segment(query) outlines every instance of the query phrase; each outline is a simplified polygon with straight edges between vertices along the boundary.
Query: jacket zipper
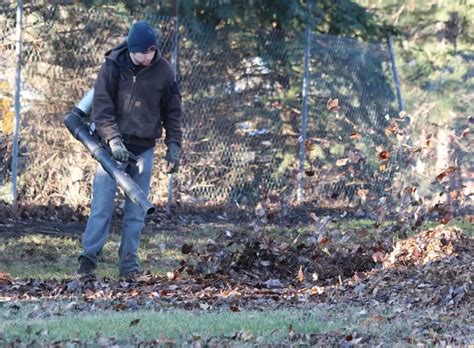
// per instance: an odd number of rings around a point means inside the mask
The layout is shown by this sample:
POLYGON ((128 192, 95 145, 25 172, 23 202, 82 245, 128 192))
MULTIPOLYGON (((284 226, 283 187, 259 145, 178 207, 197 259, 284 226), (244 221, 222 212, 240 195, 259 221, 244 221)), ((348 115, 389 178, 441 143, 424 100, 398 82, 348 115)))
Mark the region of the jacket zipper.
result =
POLYGON ((122 129, 125 130, 129 120, 130 115, 131 105, 133 98, 136 80, 136 77, 131 69, 127 69, 132 73, 133 78, 132 82, 132 86, 130 94, 129 102, 128 103, 122 124, 122 129))
POLYGON ((132 73, 133 77, 132 82, 132 88, 131 90, 129 102, 124 116, 123 125, 123 130, 125 130, 128 125, 129 117, 130 119, 131 106, 134 95, 135 88, 137 77, 144 71, 150 68, 153 65, 150 65, 141 70, 135 75, 133 74, 133 70, 129 69, 128 70, 132 73))

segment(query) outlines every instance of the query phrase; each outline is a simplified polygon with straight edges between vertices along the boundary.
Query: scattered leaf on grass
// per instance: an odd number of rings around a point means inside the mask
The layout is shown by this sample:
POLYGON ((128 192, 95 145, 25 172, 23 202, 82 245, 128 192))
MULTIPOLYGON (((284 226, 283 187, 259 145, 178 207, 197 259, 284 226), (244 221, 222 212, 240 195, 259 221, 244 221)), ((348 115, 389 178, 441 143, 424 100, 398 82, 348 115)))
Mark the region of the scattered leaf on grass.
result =
POLYGON ((130 326, 134 326, 138 325, 138 324, 140 321, 140 319, 135 319, 131 321, 129 325, 130 326))
POLYGON ((122 303, 117 303, 119 304, 116 304, 112 307, 117 311, 122 311, 126 309, 127 308, 126 304, 122 303))
POLYGON ((240 312, 240 310, 239 306, 235 305, 232 305, 229 307, 232 312, 240 312))

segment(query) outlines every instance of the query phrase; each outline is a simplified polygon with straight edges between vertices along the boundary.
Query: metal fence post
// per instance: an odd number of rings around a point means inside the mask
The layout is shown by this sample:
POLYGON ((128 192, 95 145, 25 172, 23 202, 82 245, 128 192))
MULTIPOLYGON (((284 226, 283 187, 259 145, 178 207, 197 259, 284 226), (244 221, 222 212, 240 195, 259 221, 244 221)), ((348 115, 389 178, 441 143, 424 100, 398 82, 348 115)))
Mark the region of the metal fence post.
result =
MULTIPOLYGON (((172 58, 171 60, 174 76, 175 82, 178 78, 178 56, 179 34, 179 27, 178 8, 178 4, 179 0, 174 0, 173 3, 174 15, 173 42, 172 58)), ((168 183, 167 206, 167 210, 170 211, 173 198, 174 178, 176 174, 168 174, 168 183)))
MULTIPOLYGON (((311 33, 310 22, 308 21, 306 28, 306 45, 304 63, 304 73, 302 91, 302 122, 300 139, 299 157, 300 161, 298 181, 297 196, 297 201, 299 204, 302 200, 304 195, 304 178, 305 150, 305 146, 307 133, 307 129, 308 105, 307 103, 309 86, 309 65, 311 45, 311 33)), ((309 13, 311 9, 311 2, 309 5, 309 13)))
POLYGON ((395 57, 391 35, 388 35, 387 40, 390 58, 392 69, 393 72, 395 85, 397 93, 397 98, 399 106, 399 110, 400 112, 405 110, 405 107, 404 102, 402 96, 400 84, 397 67, 396 66, 395 57))
POLYGON ((21 80, 21 63, 22 58, 21 51, 22 19, 23 13, 23 0, 18 0, 17 4, 16 23, 16 56, 17 62, 16 67, 15 90, 15 108, 14 129, 13 142, 12 165, 12 207, 15 212, 17 208, 17 178, 18 156, 19 149, 18 148, 19 136, 20 114, 21 105, 20 104, 21 80))

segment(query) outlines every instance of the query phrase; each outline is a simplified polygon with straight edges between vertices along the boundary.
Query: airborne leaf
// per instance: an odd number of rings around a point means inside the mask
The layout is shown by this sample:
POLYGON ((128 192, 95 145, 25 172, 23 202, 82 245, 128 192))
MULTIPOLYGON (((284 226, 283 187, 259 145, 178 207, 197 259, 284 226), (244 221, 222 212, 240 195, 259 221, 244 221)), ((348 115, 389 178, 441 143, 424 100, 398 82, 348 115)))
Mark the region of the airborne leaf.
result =
POLYGON ((335 99, 329 98, 329 99, 326 106, 328 111, 338 111, 340 108, 339 104, 339 100, 337 98, 335 99))
POLYGON ((342 166, 346 165, 349 160, 349 158, 343 158, 345 159, 340 159, 336 161, 336 166, 342 166))
POLYGON ((436 180, 440 181, 447 176, 452 173, 456 172, 456 167, 450 166, 452 167, 448 167, 447 169, 436 176, 436 180))
POLYGON ((356 133, 352 133, 350 136, 351 140, 352 139, 360 140, 362 137, 362 135, 358 133, 354 132, 356 133))
POLYGON ((378 155, 379 160, 388 160, 390 157, 390 152, 383 150, 385 151, 381 151, 378 155))

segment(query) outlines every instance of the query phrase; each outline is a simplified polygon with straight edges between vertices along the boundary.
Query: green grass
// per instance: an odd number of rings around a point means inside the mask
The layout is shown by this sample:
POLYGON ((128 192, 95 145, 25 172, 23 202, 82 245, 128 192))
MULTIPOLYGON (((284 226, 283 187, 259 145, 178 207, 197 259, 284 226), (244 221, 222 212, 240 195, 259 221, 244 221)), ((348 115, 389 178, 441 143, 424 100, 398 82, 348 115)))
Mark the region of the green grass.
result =
MULTIPOLYGON (((256 341, 260 343, 276 343, 287 339, 290 325, 294 332, 302 334, 312 333, 323 334, 336 332, 341 339, 354 331, 362 332, 366 335, 371 332, 380 334, 380 322, 384 322, 384 336, 393 337, 408 331, 408 324, 403 321, 386 321, 385 317, 378 315, 375 320, 366 314, 360 315, 362 308, 356 307, 345 307, 337 311, 320 308, 269 310, 265 311, 248 310, 240 312, 233 312, 228 310, 202 311, 169 310, 156 312, 148 311, 141 311, 130 313, 104 311, 100 313, 80 314, 42 319, 7 319, 0 322, 0 331, 8 342, 18 336, 23 343, 34 339, 38 342, 52 342, 58 340, 72 340, 77 339, 83 342, 92 342, 99 337, 114 337, 118 343, 130 342, 132 335, 138 342, 163 337, 181 344, 196 336, 204 338, 225 336, 230 337, 240 332, 243 341, 256 341), (140 319, 137 325, 130 325, 135 319, 140 319)), ((25 315, 24 309, 15 316, 25 315)), ((0 311, 5 319, 5 311, 0 311)))
MULTIPOLYGON (((5 237, 0 236, 0 271, 10 273, 13 277, 24 278, 32 277, 43 280, 48 279, 60 279, 69 278, 74 275, 78 265, 77 259, 82 250, 80 236, 72 236, 50 235, 32 232, 18 237, 11 236, 5 237)), ((183 257, 180 249, 184 242, 196 245, 204 245, 209 238, 213 238, 220 230, 232 229, 228 225, 203 224, 194 228, 190 231, 183 230, 151 232, 142 234, 141 245, 138 254, 143 269, 149 270, 155 274, 163 275, 179 266, 179 262, 183 257)), ((114 227, 104 247, 96 272, 99 277, 118 277, 118 251, 121 237, 119 228, 114 227)))
MULTIPOLYGON (((402 346, 418 342, 430 343, 430 338, 419 334, 435 325, 439 329, 436 334, 454 336, 466 326, 467 311, 460 311, 454 316, 448 315, 442 311, 427 315, 425 311, 405 308, 402 313, 391 307, 379 306, 369 306, 361 307, 349 304, 333 305, 320 305, 303 308, 291 308, 259 310, 245 310, 234 312, 224 308, 213 310, 186 311, 181 309, 140 310, 135 312, 120 312, 88 308, 90 312, 79 312, 73 309, 66 309, 67 302, 51 301, 38 304, 30 303, 18 303, 19 309, 12 312, 11 305, 0 305, 0 344, 16 340, 25 343, 35 340, 38 344, 57 341, 75 341, 88 344, 97 344, 99 339, 112 338, 120 345, 136 344, 148 340, 161 339, 181 346, 199 338, 203 339, 216 338, 218 346, 229 339, 239 346, 261 344, 297 344, 290 339, 292 334, 303 335, 308 334, 317 335, 318 340, 323 339, 328 345, 339 344, 344 338, 357 332, 358 337, 365 338, 365 343, 377 344, 382 343, 391 345, 397 343, 402 346), (37 313, 33 319, 30 314, 33 310, 37 313), (439 322, 444 322, 443 326, 439 327, 439 322)), ((464 338, 471 339, 473 335, 469 335, 464 338)))

